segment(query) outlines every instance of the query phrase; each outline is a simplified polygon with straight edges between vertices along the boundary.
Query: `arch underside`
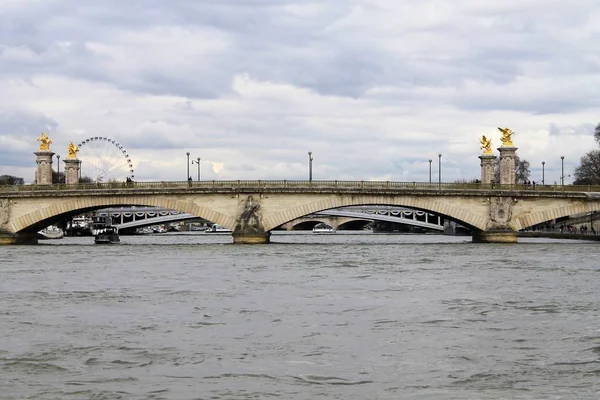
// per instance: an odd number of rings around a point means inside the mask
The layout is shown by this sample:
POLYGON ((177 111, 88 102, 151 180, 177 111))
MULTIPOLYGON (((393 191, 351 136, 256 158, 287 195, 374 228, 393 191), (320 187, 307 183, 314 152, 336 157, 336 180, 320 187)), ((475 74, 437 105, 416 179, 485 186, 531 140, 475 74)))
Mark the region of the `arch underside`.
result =
POLYGON ((511 228, 517 231, 552 220, 564 217, 593 212, 600 211, 600 202, 581 202, 571 203, 565 202, 565 204, 533 213, 516 216, 510 223, 511 228))
POLYGON ((200 206, 194 203, 186 201, 178 201, 162 196, 154 196, 143 199, 137 199, 124 197, 120 199, 112 197, 102 197, 98 196, 88 200, 84 200, 75 198, 62 203, 53 205, 22 216, 9 223, 12 232, 19 233, 27 233, 36 232, 48 226, 70 217, 104 208, 120 206, 145 206, 165 208, 175 210, 193 215, 198 218, 202 218, 211 221, 229 229, 233 229, 235 225, 235 219, 229 216, 206 207, 200 206))
MULTIPOLYGON (((460 208, 448 203, 440 201, 434 197, 413 197, 407 196, 403 197, 393 196, 364 196, 329 196, 325 199, 315 201, 305 204, 299 205, 279 214, 271 216, 263 221, 266 230, 270 230, 276 227, 313 213, 350 206, 373 206, 378 205, 406 207, 416 210, 423 211, 439 215, 472 229, 481 230, 485 230, 487 223, 487 219, 465 208, 460 208)), ((403 223, 401 220, 397 223, 403 223)))

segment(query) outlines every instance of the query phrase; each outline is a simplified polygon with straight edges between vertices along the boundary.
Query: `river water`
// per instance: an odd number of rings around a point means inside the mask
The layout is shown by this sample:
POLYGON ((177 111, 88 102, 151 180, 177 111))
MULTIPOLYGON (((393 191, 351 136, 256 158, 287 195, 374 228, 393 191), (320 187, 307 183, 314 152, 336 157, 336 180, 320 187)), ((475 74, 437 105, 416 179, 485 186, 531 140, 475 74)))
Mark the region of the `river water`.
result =
POLYGON ((64 238, 29 247, 0 247, 0 399, 510 399, 600 399, 600 249, 595 242, 530 239, 514 245, 472 244, 470 238, 429 235, 341 234, 330 235, 274 233, 271 245, 255 246, 232 245, 230 235, 186 234, 173 235, 123 236, 121 245, 107 246, 92 245, 93 238, 64 238))

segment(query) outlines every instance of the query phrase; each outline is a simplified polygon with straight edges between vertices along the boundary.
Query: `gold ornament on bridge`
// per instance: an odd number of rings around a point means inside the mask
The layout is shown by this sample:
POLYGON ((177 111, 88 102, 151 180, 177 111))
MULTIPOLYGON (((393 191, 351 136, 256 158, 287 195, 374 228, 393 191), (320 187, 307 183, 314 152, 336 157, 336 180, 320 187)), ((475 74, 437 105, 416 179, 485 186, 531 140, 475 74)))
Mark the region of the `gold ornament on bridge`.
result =
POLYGON ((77 158, 77 153, 79 152, 79 148, 72 142, 71 141, 68 147, 68 157, 66 158, 72 159, 77 158))
POLYGON ((484 155, 490 155, 492 154, 491 143, 491 138, 486 138, 486 137, 484 134, 480 140, 481 145, 480 148, 481 149, 484 151, 484 155))
POLYGON ((502 128, 498 127, 498 130, 502 132, 502 136, 501 139, 500 139, 504 146, 512 147, 513 145, 512 139, 512 135, 514 135, 514 132, 508 128, 502 128))
POLYGON ((45 132, 42 132, 41 136, 36 140, 40 142, 39 150, 42 151, 49 151, 50 149, 50 144, 52 144, 52 142, 45 132))

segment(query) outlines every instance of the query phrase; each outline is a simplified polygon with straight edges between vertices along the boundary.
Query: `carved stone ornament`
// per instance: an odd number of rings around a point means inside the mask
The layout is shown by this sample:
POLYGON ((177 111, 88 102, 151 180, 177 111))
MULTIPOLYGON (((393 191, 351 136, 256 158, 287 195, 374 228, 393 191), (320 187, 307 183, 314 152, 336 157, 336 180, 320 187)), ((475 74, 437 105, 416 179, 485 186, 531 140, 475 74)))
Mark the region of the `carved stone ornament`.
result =
POLYGON ((10 218, 10 200, 6 199, 0 199, 0 226, 7 224, 10 218))
POLYGON ((255 200, 253 196, 249 195, 241 204, 241 209, 240 218, 236 230, 247 232, 264 232, 264 229, 262 225, 262 215, 259 202, 255 200))
POLYGON ((490 219, 494 226, 506 226, 511 221, 512 215, 512 207, 515 202, 512 198, 508 197, 494 197, 490 199, 490 219))

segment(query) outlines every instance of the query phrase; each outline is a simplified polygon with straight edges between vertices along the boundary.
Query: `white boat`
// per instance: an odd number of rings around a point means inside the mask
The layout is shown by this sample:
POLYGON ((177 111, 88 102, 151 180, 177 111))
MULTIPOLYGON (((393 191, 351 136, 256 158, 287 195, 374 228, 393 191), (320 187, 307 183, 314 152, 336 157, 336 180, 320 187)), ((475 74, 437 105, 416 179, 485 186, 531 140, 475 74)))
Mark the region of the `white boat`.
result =
POLYGON ((215 224, 205 230, 204 232, 207 233, 232 233, 232 230, 229 229, 221 226, 217 224, 215 224))
POLYGON ((334 228, 326 224, 322 223, 318 224, 313 228, 313 233, 321 234, 326 233, 335 233, 335 232, 334 228))
POLYGON ((64 236, 64 231, 61 229, 53 225, 51 225, 38 232, 38 238, 42 240, 51 239, 62 239, 64 236))

